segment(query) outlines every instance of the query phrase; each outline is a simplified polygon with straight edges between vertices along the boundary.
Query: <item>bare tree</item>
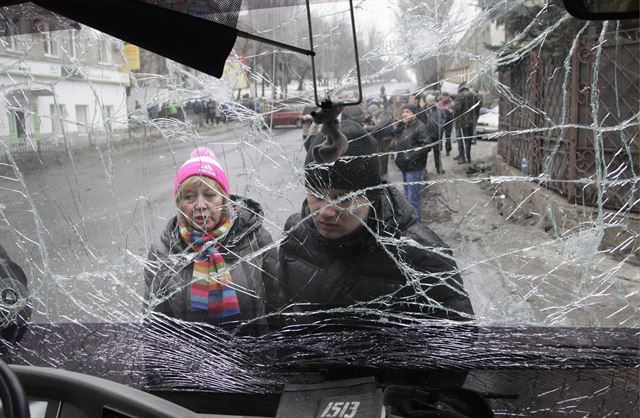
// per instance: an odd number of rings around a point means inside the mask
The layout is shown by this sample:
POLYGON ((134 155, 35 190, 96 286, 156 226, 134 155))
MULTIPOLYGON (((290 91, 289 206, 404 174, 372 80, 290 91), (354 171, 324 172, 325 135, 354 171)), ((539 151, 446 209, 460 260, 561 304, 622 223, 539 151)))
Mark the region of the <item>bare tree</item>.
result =
MULTIPOLYGON (((399 0, 397 16, 401 24, 411 25, 419 29, 417 36, 421 36, 432 41, 437 41, 445 31, 451 6, 453 2, 443 2, 436 0, 399 0)), ((418 78, 418 82, 422 85, 430 85, 438 82, 440 78, 440 58, 436 52, 430 56, 418 60, 413 66, 418 78)))

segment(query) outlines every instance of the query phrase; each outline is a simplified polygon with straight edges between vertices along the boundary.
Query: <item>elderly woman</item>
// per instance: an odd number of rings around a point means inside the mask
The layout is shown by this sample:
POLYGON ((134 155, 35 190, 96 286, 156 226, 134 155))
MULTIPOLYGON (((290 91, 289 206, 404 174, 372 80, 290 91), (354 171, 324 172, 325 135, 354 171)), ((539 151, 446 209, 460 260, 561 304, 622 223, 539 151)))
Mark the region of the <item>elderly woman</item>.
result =
POLYGON ((169 220, 158 241, 151 246, 145 271, 146 299, 149 309, 180 319, 218 324, 232 323, 237 324, 262 316, 268 308, 267 296, 274 287, 277 261, 277 252, 270 234, 262 225, 263 213, 260 205, 253 200, 229 194, 229 181, 214 153, 210 149, 201 147, 192 152, 191 157, 178 169, 174 183, 174 195, 177 213, 169 220))

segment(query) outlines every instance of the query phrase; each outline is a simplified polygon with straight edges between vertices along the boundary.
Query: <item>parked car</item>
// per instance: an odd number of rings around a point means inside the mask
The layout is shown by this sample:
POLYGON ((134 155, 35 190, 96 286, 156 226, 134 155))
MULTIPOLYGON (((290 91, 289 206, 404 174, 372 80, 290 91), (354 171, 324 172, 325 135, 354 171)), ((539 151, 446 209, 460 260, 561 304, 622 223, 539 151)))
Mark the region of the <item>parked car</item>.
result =
POLYGON ((303 107, 303 116, 306 115, 311 115, 311 113, 316 110, 317 110, 317 106, 313 105, 308 105, 303 107))
POLYGON ((293 107, 289 106, 281 108, 277 108, 271 112, 267 113, 263 115, 266 124, 271 127, 280 126, 294 126, 297 128, 302 128, 303 107, 293 107))
POLYGON ((256 104, 258 105, 258 110, 259 108, 259 103, 255 103, 257 102, 255 100, 249 99, 245 99, 240 102, 240 104, 244 107, 253 111, 256 111, 256 104))
POLYGON ((408 103, 411 96, 412 97, 413 95, 410 89, 397 89, 392 91, 391 97, 395 96, 399 97, 402 103, 408 103))
POLYGON ((484 108, 480 110, 480 116, 479 116, 476 130, 476 134, 482 139, 491 139, 495 140, 494 138, 490 138, 490 134, 494 134, 498 131, 499 121, 499 106, 495 106, 494 108, 488 109, 484 108))
POLYGON ((220 112, 225 122, 228 121, 233 121, 249 119, 252 115, 252 111, 240 103, 229 101, 231 102, 222 102, 219 106, 220 112))
POLYGON ((391 93, 394 95, 407 95, 411 94, 411 93, 410 89, 396 89, 391 93))
POLYGON ((368 105, 375 104, 380 105, 381 101, 381 97, 380 94, 375 94, 377 95, 370 95, 364 98, 368 105))

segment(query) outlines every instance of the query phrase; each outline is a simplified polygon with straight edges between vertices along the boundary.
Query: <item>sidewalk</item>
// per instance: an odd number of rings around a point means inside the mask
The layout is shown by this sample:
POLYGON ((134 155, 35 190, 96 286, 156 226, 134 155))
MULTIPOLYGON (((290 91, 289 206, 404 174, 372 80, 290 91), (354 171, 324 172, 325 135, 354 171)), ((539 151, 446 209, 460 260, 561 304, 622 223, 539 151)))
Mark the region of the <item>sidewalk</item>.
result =
MULTIPOLYGON (((505 199, 500 190, 485 179, 490 178, 498 143, 479 141, 472 149, 473 164, 458 165, 452 158, 456 154, 455 149, 449 157, 441 155, 445 174, 436 174, 431 152, 427 165, 428 179, 422 194, 422 221, 442 238, 452 249, 479 321, 494 324, 526 324, 564 326, 639 326, 640 284, 636 266, 619 260, 598 249, 601 237, 587 224, 569 234, 556 239, 536 222, 536 214, 514 216, 512 209, 502 203, 505 199)), ((390 160, 389 167, 389 182, 401 182, 401 174, 390 160)))
MULTIPOLYGON (((95 144, 82 146, 72 147, 71 152, 74 157, 80 158, 88 153, 92 154, 96 152, 96 148, 105 149, 108 143, 117 152, 127 152, 132 149, 140 146, 140 141, 144 140, 148 145, 167 140, 156 128, 148 125, 145 136, 144 130, 140 129, 129 133, 125 130, 114 133, 111 142, 105 137, 95 144)), ((63 143, 56 147, 42 150, 38 153, 31 151, 15 153, 13 157, 21 171, 26 172, 44 167, 66 164, 69 158, 68 152, 63 143)), ((221 123, 217 125, 199 127, 195 126, 195 131, 199 137, 216 134, 232 128, 236 122, 231 122, 227 124, 221 123)), ((181 134, 189 136, 189 133, 169 129, 164 133, 169 140, 174 139, 181 134)), ((9 165, 0 164, 0 174, 6 174, 12 171, 9 165)), ((0 158, 0 163, 4 162, 0 158)))

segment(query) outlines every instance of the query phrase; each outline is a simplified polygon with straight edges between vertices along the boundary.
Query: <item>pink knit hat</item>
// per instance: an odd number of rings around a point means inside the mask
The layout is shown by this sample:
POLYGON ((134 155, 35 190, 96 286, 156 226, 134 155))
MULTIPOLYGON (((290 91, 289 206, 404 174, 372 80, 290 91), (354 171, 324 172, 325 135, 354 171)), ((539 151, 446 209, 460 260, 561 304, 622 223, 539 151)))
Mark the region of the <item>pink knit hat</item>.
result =
POLYGON ((190 153, 190 158, 178 169, 174 183, 174 195, 177 195, 179 186, 188 178, 197 175, 208 177, 216 181, 228 196, 229 192, 229 186, 228 179, 221 165, 217 160, 214 152, 208 148, 204 147, 199 147, 190 153))

